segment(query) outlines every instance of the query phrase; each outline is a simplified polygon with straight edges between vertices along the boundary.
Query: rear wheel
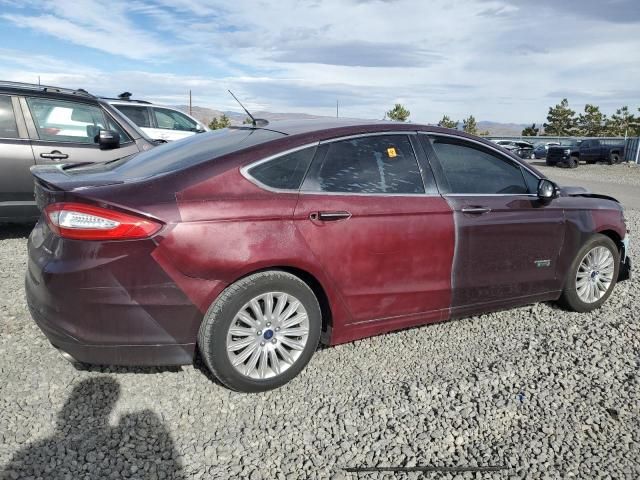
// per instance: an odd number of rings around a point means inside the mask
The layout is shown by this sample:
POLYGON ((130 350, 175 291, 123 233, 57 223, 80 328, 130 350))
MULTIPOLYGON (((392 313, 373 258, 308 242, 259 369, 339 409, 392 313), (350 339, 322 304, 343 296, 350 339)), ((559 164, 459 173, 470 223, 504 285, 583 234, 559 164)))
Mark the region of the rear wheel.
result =
POLYGON ((608 161, 608 164, 611 165, 620 163, 620 157, 619 153, 610 153, 608 161))
POLYGON ((206 365, 219 380, 231 389, 246 392, 266 391, 283 385, 292 379, 306 366, 318 345, 321 327, 321 311, 313 291, 299 278, 289 273, 278 271, 268 271, 249 276, 228 287, 210 307, 200 328, 198 339, 198 346, 206 365))
POLYGON ((619 268, 619 252, 614 242, 609 238, 601 234, 596 234, 590 238, 577 254, 570 268, 560 302, 568 309, 579 312, 587 312, 599 308, 609 297, 615 285, 619 268))

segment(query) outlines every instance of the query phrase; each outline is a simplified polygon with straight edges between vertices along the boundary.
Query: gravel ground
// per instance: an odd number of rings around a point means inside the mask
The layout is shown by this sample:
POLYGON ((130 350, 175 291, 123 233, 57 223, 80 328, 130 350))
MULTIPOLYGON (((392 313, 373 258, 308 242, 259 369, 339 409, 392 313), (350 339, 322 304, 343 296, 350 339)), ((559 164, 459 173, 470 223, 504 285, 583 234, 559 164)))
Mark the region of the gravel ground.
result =
MULTIPOLYGON (((640 328, 638 321, 640 280, 621 283, 602 309, 592 314, 567 313, 550 304, 539 304, 391 334, 318 351, 307 368, 297 379, 279 390, 254 395, 236 394, 213 382, 200 365, 175 369, 73 368, 54 351, 28 315, 22 288, 26 259, 26 228, 3 227, 0 239, 1 284, 0 320, 0 478, 39 478, 93 479, 98 478, 246 478, 253 479, 362 478, 640 478, 640 328), (346 473, 342 467, 389 466, 468 466, 505 465, 505 471, 473 473, 346 473)), ((632 231, 640 231, 640 210, 626 212, 632 231)), ((631 256, 639 258, 639 247, 632 243, 631 256)))
POLYGON ((574 169, 560 168, 555 166, 551 167, 546 166, 543 160, 530 160, 531 164, 547 175, 552 178, 565 179, 571 179, 572 181, 587 180, 593 180, 621 185, 640 186, 640 166, 634 163, 623 163, 615 165, 595 164, 589 165, 581 162, 578 167, 574 169))

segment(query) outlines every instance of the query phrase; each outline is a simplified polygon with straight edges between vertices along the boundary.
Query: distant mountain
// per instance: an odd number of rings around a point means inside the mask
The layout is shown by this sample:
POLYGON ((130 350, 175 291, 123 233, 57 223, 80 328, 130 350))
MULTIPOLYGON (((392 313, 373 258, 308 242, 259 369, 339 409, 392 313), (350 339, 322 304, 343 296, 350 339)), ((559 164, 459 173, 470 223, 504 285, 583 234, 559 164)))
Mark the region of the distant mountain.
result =
POLYGON ((490 121, 478 121, 477 123, 479 132, 488 131, 491 136, 520 136, 523 129, 531 125, 531 124, 502 123, 490 121))
MULTIPOLYGON (((224 113, 229 118, 234 125, 242 124, 247 117, 246 113, 241 113, 233 111, 221 111, 204 107, 192 106, 192 116, 203 123, 208 124, 213 118, 222 116, 224 113)), ((326 118, 320 116, 301 113, 278 113, 262 111, 251 112, 255 118, 261 118, 270 121, 301 119, 326 118)), ((176 105, 172 108, 176 108, 186 113, 190 113, 188 105, 176 105)))
MULTIPOLYGON (((222 111, 204 107, 192 106, 192 116, 207 125, 214 117, 219 117, 224 114, 229 117, 233 125, 237 125, 242 124, 247 117, 245 113, 230 111, 222 111)), ((489 131, 491 136, 519 136, 524 128, 531 124, 504 123, 489 121, 478 121, 478 131, 489 131)), ((302 113, 278 113, 263 111, 251 112, 257 118, 262 118, 271 121, 301 119, 330 118, 321 116, 302 113)), ((172 107, 189 114, 189 109, 188 105, 176 105, 172 107)))

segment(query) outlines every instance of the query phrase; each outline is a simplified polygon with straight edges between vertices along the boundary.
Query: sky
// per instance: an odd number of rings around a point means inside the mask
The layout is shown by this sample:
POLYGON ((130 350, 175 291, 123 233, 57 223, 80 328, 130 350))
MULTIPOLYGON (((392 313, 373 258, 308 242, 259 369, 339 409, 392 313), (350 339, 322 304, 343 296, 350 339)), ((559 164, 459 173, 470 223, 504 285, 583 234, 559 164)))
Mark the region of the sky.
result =
POLYGON ((406 105, 414 122, 436 122, 445 114, 457 120, 472 114, 479 120, 521 123, 544 121, 548 108, 567 97, 573 110, 581 111, 586 103, 598 104, 606 114, 626 104, 636 111, 640 104, 640 0, 532 0, 236 0, 199 2, 195 0, 111 0, 107 3, 90 0, 61 0, 43 2, 28 0, 0 0, 0 79, 38 83, 85 89, 97 95, 114 96, 127 90, 137 97, 165 104, 186 104, 191 89, 194 105, 224 110, 240 110, 226 90, 230 89, 252 110, 334 115, 338 100, 342 117, 379 118, 397 102, 406 105))

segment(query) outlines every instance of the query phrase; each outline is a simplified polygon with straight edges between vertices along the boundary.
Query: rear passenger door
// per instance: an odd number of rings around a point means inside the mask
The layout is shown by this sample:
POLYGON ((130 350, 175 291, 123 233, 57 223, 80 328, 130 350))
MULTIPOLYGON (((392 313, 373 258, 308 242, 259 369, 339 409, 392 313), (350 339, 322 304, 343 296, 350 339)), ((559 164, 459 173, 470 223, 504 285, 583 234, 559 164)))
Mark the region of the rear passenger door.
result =
POLYGON ((447 203, 437 194, 430 171, 420 168, 417 157, 424 154, 415 143, 415 135, 386 133, 345 138, 321 144, 303 184, 294 216, 295 225, 318 262, 340 291, 354 323, 373 333, 383 331, 382 324, 389 329, 447 317, 450 300, 450 277, 454 243, 452 215, 447 203))
POLYGON ((24 120, 21 113, 18 97, 0 94, 0 221, 35 218, 39 215, 35 204, 33 181, 29 168, 34 164, 34 159, 24 120))
POLYGON ((29 97, 23 104, 23 109, 26 113, 27 125, 31 130, 33 153, 38 164, 72 163, 79 162, 103 162, 120 158, 138 152, 138 148, 126 132, 97 105, 89 103, 68 101, 53 98, 29 97), (121 140, 120 147, 106 150, 101 149, 94 139, 100 129, 116 130, 120 135, 121 140))
POLYGON ((557 270, 558 258, 564 235, 564 214, 557 202, 543 204, 536 194, 538 179, 534 174, 506 155, 483 144, 458 137, 439 135, 419 135, 429 152, 440 190, 454 212, 456 231, 456 247, 452 278, 453 297, 452 302, 453 314, 466 313, 510 305, 529 298, 533 300, 545 298, 562 288, 557 270))

